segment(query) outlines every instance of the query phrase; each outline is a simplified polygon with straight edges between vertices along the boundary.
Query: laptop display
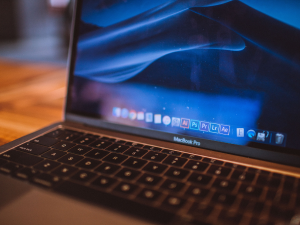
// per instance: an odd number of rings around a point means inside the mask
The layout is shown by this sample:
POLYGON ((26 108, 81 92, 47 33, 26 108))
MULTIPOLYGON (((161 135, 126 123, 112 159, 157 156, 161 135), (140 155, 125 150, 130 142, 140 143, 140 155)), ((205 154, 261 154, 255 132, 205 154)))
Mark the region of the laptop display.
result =
POLYGON ((79 26, 76 27, 75 49, 76 59, 73 65, 74 76, 70 80, 71 88, 68 99, 68 112, 79 115, 90 116, 109 124, 116 124, 134 127, 148 133, 163 132, 159 138, 200 147, 201 140, 209 140, 288 153, 299 154, 300 98, 299 86, 300 64, 300 20, 298 15, 299 1, 276 1, 271 4, 266 1, 184 0, 171 1, 161 0, 84 0, 82 4, 79 26))

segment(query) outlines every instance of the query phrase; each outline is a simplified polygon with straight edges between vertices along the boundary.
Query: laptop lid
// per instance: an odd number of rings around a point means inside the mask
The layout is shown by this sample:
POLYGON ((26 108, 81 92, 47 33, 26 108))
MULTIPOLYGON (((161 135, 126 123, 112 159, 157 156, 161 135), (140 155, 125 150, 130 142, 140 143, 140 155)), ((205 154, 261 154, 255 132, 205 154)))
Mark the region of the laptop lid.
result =
POLYGON ((172 142, 296 166, 300 166, 300 106, 300 77, 300 19, 298 15, 300 8, 300 1, 276 1, 184 0, 78 0, 77 5, 70 64, 69 84, 65 119, 93 126, 144 136, 172 142))

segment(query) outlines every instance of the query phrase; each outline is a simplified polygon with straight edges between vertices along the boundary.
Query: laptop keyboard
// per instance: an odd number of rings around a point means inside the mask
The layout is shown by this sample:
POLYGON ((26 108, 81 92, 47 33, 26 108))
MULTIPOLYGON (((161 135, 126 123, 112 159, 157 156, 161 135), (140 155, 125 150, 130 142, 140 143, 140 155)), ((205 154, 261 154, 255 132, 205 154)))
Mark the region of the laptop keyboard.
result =
POLYGON ((298 178, 268 171, 227 162, 220 160, 144 144, 66 129, 57 129, 23 144, 0 155, 0 172, 28 181, 55 191, 131 213, 162 223, 168 223, 175 215, 178 224, 217 224, 269 225, 289 224, 292 219, 297 225, 300 220, 297 215, 300 204, 300 182, 298 178))

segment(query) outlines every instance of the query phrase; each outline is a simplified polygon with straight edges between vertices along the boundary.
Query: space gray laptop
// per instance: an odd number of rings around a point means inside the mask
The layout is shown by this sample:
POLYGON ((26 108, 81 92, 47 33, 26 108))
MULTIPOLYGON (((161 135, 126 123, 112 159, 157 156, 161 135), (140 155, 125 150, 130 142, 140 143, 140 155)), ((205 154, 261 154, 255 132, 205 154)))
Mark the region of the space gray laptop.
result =
POLYGON ((300 224, 300 64, 300 36, 299 1, 210 0, 77 0, 69 62, 69 79, 64 121, 50 126, 0 147, 0 218, 1 224, 217 224, 269 225, 300 224))

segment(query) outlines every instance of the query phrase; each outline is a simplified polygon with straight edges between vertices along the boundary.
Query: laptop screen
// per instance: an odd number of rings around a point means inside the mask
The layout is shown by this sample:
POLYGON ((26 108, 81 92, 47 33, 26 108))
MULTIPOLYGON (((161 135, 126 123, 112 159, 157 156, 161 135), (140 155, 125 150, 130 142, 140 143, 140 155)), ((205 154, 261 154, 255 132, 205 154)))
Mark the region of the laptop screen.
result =
POLYGON ((300 148, 300 21, 299 13, 300 1, 284 0, 273 1, 249 0, 232 1, 226 0, 79 0, 80 10, 77 15, 73 53, 73 63, 67 109, 68 113, 90 117, 109 124, 120 125, 142 131, 143 135, 159 131, 161 140, 172 135, 172 141, 198 146, 198 140, 209 140, 243 146, 248 146, 277 151, 297 153, 300 148))

